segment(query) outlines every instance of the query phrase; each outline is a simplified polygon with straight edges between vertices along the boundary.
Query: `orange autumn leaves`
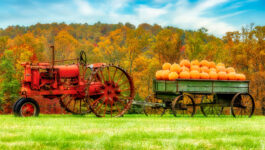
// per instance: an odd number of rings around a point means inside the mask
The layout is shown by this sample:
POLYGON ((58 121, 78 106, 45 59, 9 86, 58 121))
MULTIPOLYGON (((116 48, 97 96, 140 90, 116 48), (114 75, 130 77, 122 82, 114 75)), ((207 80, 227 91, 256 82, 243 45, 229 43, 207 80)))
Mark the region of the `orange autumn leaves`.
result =
POLYGON ((177 79, 193 79, 214 80, 246 80, 246 78, 244 74, 238 74, 233 67, 227 67, 227 69, 223 63, 218 63, 216 66, 216 63, 211 61, 203 60, 199 62, 198 60, 194 60, 190 62, 189 60, 185 59, 178 64, 174 63, 175 64, 165 63, 163 64, 162 68, 163 69, 156 72, 156 79, 159 80, 168 80, 173 81, 177 79))

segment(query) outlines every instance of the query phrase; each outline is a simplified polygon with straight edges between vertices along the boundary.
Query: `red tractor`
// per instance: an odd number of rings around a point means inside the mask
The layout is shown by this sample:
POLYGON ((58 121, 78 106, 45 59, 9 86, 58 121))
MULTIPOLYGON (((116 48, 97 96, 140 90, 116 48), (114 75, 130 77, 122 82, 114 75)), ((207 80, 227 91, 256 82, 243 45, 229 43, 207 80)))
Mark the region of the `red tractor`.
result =
POLYGON ((29 116, 38 116, 40 110, 37 102, 32 97, 39 96, 50 99, 59 98, 61 106, 67 111, 73 114, 86 114, 92 111, 97 117, 103 117, 107 116, 116 117, 122 116, 130 107, 132 103, 135 94, 134 89, 133 81, 129 74, 120 67, 115 65, 108 65, 104 63, 87 64, 86 54, 82 51, 80 53, 80 58, 71 60, 77 60, 77 64, 65 65, 55 65, 55 62, 64 62, 68 60, 54 61, 54 48, 52 45, 52 63, 36 63, 38 64, 22 63, 25 69, 24 74, 24 80, 22 81, 21 94, 22 97, 14 103, 13 111, 16 116, 28 117, 29 116))

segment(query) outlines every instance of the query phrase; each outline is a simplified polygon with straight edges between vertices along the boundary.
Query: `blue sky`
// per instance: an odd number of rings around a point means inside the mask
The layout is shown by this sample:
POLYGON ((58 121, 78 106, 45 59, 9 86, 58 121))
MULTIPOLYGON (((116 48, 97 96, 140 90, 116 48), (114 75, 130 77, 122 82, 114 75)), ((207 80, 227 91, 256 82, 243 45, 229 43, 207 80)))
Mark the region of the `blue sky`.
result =
POLYGON ((265 0, 152 0, 76 0, 0 0, 0 28, 5 28, 10 25, 24 25, 26 26, 38 23, 64 22, 67 23, 84 23, 93 24, 99 21, 105 23, 129 22, 136 25, 146 22, 152 24, 156 23, 165 26, 170 25, 185 29, 197 29, 205 26, 209 31, 209 33, 220 36, 225 34, 228 31, 240 30, 241 27, 253 23, 256 25, 265 25, 265 0))

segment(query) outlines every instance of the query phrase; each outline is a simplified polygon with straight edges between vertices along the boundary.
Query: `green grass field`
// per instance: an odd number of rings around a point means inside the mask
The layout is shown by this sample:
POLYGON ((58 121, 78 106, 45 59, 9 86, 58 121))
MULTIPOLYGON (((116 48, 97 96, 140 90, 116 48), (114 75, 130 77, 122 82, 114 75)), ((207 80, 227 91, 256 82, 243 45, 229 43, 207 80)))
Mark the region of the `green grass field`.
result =
POLYGON ((192 118, 188 117, 180 117, 176 118, 171 115, 160 117, 147 117, 143 115, 126 115, 120 118, 97 118, 92 115, 83 116, 63 115, 41 115, 36 118, 21 118, 10 115, 2 115, 0 118, 0 149, 42 149, 108 149, 154 149, 265 149, 265 117, 261 116, 255 116, 252 118, 233 118, 229 116, 220 118, 216 117, 208 118, 197 116, 192 118))

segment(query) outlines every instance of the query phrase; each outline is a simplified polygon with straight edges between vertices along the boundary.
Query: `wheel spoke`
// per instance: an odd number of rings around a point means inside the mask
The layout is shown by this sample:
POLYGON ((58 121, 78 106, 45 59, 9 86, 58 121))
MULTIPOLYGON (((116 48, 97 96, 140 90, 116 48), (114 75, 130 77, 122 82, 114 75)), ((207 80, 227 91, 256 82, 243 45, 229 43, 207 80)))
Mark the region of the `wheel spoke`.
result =
POLYGON ((124 89, 119 92, 129 91, 132 89, 129 88, 128 89, 124 89))
POLYGON ((75 110, 76 100, 74 100, 73 113, 75 110))
POLYGON ((120 87, 125 84, 130 82, 128 81, 130 80, 125 80, 125 81, 118 85, 120 87))
POLYGON ((115 102, 114 105, 118 111, 120 115, 121 112, 117 105, 116 104, 115 102))
POLYGON ((107 105, 107 103, 105 103, 104 116, 105 117, 107 105))
POLYGON ((105 79, 103 74, 101 69, 100 72, 102 78, 101 81, 103 79, 104 84, 105 83, 105 79))
POLYGON ((117 68, 115 68, 115 71, 113 75, 112 80, 114 80, 117 70, 117 68))
POLYGON ((112 109, 113 103, 111 103, 111 118, 112 116, 112 109))
POLYGON ((79 113, 81 113, 81 99, 80 102, 80 109, 79 113))
POLYGON ((94 111, 98 112, 98 111, 102 106, 105 102, 104 100, 101 104, 100 102, 100 106, 94 111))
POLYGON ((109 80, 107 81, 110 81, 110 74, 109 67, 107 67, 108 75, 109 80))
POLYGON ((103 95, 101 95, 101 96, 92 102, 92 104, 89 104, 92 106, 102 98, 105 96, 103 95))
POLYGON ((121 74, 119 77, 117 82, 115 83, 119 83, 122 78, 122 77, 124 74, 122 71, 121 74))

